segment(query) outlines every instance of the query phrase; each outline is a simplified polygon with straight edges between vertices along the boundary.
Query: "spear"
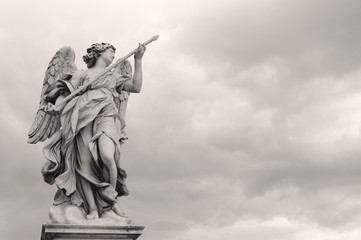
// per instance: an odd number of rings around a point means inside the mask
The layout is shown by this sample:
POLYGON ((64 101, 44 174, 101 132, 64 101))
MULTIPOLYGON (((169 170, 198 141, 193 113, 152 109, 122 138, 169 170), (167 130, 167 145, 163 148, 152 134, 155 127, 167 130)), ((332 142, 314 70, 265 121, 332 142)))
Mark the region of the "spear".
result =
MULTIPOLYGON (((122 58, 117 60, 114 64, 110 65, 109 67, 97 76, 96 76, 94 80, 85 84, 81 86, 75 91, 70 94, 61 101, 54 106, 49 109, 48 110, 48 111, 55 110, 82 91, 86 89, 91 85, 95 83, 103 76, 109 72, 117 66, 123 62, 128 58, 133 55, 137 52, 138 48, 135 49, 126 55, 122 58)), ((144 41, 143 45, 147 45, 154 41, 155 41, 158 39, 159 35, 154 35, 154 36, 145 42, 144 41)))

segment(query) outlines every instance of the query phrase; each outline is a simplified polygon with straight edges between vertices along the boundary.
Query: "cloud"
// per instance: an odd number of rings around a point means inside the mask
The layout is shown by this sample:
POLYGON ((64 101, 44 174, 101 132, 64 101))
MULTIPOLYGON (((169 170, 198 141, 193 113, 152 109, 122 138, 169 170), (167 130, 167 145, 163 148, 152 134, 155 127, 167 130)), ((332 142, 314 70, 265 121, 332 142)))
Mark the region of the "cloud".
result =
POLYGON ((293 239, 297 240, 314 239, 358 239, 361 233, 357 230, 346 231, 341 233, 333 231, 328 229, 318 228, 312 225, 305 223, 291 220, 280 216, 277 216, 267 221, 244 220, 238 221, 230 226, 219 228, 206 228, 206 229, 194 227, 183 237, 187 239, 210 239, 210 240, 223 238, 236 239, 241 236, 245 239, 259 240, 264 239, 293 239))
MULTIPOLYGON (((315 75, 332 74, 342 74, 358 67, 360 60, 357 53, 359 47, 360 37, 355 28, 355 23, 360 19, 356 9, 359 3, 351 1, 341 3, 325 1, 312 1, 292 2, 280 0, 278 1, 259 1, 255 2, 241 1, 207 2, 207 11, 199 11, 206 2, 198 2, 200 8, 191 9, 176 18, 168 19, 175 25, 181 19, 188 24, 187 28, 182 28, 179 34, 180 41, 178 46, 188 54, 193 56, 204 65, 210 64, 214 67, 224 64, 230 64, 230 70, 228 74, 234 74, 243 69, 262 63, 266 63, 274 59, 280 59, 286 63, 295 77, 302 79, 315 75)), ((176 4, 173 11, 177 12, 176 4)))

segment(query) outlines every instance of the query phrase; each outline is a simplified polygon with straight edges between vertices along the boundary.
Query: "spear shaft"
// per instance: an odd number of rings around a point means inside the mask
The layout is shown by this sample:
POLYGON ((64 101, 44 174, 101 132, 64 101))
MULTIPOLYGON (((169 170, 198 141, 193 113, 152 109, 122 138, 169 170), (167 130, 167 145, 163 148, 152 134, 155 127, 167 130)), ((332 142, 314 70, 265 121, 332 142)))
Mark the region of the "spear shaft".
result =
MULTIPOLYGON (((55 105, 52 109, 48 109, 50 110, 58 108, 64 104, 69 100, 75 96, 79 93, 84 90, 91 85, 95 83, 103 76, 109 72, 117 66, 123 62, 128 58, 133 55, 137 52, 138 48, 135 49, 126 55, 122 58, 117 60, 114 64, 111 65, 105 70, 97 76, 96 76, 94 80, 85 84, 81 86, 75 91, 70 94, 66 97, 60 102, 55 105)), ((158 39, 159 35, 154 35, 154 36, 145 42, 144 41, 143 45, 147 45, 154 41, 155 41, 158 39)))

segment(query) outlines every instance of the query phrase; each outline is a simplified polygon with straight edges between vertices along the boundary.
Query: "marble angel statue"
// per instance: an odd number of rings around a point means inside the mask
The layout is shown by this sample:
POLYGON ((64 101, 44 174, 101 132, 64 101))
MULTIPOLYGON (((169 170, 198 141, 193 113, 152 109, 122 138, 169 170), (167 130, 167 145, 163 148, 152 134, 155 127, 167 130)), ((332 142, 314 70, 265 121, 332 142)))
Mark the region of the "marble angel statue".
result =
POLYGON ((101 218, 123 221, 126 216, 117 204, 117 198, 130 194, 125 184, 126 173, 120 166, 121 147, 127 137, 124 131, 125 124, 124 117, 128 99, 130 93, 139 93, 142 86, 142 58, 149 42, 157 40, 153 37, 125 57, 110 66, 114 59, 115 49, 110 43, 98 43, 91 45, 83 59, 87 66, 87 70, 78 70, 74 64, 75 54, 71 47, 63 47, 54 56, 48 66, 42 88, 39 109, 28 135, 28 143, 35 143, 49 139, 43 150, 46 161, 42 169, 43 178, 47 183, 56 185, 58 190, 54 198, 53 207, 50 212, 50 218, 53 223, 83 223, 101 218), (127 58, 134 54, 134 73, 132 76, 132 68, 127 58), (61 216, 68 213, 68 207, 81 210, 69 216, 61 216))

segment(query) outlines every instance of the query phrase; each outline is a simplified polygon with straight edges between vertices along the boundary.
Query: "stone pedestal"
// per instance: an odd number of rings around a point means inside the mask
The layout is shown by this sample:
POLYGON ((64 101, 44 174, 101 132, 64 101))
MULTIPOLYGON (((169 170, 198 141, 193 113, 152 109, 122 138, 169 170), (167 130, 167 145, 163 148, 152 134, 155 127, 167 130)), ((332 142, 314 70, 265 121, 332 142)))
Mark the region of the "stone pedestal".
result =
POLYGON ((41 240, 68 240, 73 239, 82 240, 86 240, 90 239, 95 240, 106 240, 115 239, 134 240, 138 238, 142 234, 143 226, 112 226, 90 225, 83 225, 61 224, 43 224, 42 229, 41 240))

